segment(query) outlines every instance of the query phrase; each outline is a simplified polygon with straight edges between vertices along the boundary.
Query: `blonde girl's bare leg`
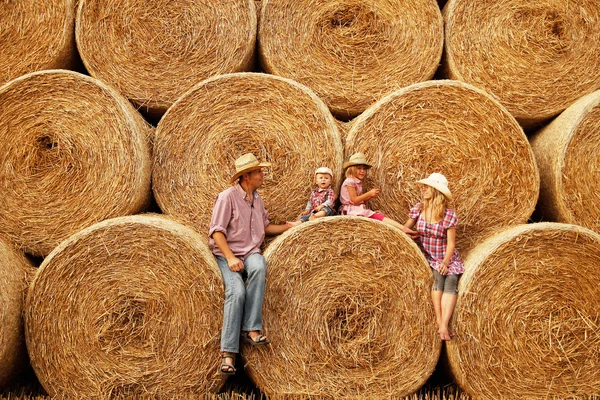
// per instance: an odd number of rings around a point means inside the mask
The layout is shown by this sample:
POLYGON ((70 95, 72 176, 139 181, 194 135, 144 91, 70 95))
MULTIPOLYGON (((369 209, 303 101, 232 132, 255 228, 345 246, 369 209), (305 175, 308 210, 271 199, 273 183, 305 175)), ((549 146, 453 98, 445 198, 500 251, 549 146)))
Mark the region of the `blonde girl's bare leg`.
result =
POLYGON ((441 305, 442 296, 443 292, 439 290, 432 290, 431 295, 436 319, 436 323, 438 330, 440 329, 442 322, 442 303, 441 305))
POLYGON ((441 300, 441 310, 442 316, 440 329, 439 329, 441 340, 451 340, 451 333, 449 327, 449 323, 453 313, 455 306, 457 298, 456 294, 447 293, 443 293, 441 300))

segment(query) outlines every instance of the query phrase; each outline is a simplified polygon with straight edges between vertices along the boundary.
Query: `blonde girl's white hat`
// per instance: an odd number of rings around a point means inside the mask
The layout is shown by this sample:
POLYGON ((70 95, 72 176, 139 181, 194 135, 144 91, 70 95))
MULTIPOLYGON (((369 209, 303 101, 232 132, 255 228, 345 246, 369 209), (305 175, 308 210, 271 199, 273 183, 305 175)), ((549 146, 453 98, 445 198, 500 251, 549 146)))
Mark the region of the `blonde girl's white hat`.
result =
POLYGON ((235 160, 235 173, 230 180, 230 183, 233 183, 237 178, 245 173, 260 169, 264 167, 270 167, 272 163, 264 162, 259 162, 257 158, 251 153, 246 153, 235 160))
POLYGON ((364 165, 368 168, 372 168, 372 165, 368 163, 365 155, 361 152, 357 152, 350 157, 348 161, 343 164, 343 168, 345 171, 348 167, 358 165, 364 165))
POLYGON ((439 173, 432 173, 428 178, 417 181, 417 183, 423 184, 434 188, 441 192, 448 200, 452 200, 452 194, 448 187, 448 182, 445 176, 439 173))
POLYGON ((315 170, 315 175, 318 174, 329 174, 333 179, 333 173, 331 169, 327 167, 320 167, 315 170))

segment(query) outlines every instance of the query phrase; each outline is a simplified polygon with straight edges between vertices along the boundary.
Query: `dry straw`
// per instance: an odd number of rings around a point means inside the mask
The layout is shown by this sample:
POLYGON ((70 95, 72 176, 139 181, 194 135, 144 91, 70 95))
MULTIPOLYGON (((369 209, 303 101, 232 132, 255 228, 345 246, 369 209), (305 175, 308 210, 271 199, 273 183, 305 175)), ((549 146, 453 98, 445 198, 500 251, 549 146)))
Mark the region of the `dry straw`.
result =
POLYGON ((426 381, 436 366, 441 347, 430 300, 432 277, 428 264, 414 241, 398 230, 365 217, 324 217, 287 231, 268 246, 265 255, 269 269, 264 306, 264 329, 273 343, 266 349, 243 347, 242 352, 250 376, 269 398, 388 399, 408 395, 417 391, 426 381))
POLYGON ((539 178, 533 153, 523 131, 513 117, 493 98, 475 87, 456 81, 431 81, 414 85, 389 95, 367 110, 353 122, 346 141, 346 156, 361 150, 373 164, 365 184, 365 190, 375 187, 381 187, 380 197, 368 205, 374 209, 379 209, 387 216, 403 222, 407 220, 409 208, 420 200, 420 189, 415 182, 434 172, 443 173, 447 178, 455 201, 451 205, 459 216, 457 248, 465 255, 476 243, 503 226, 525 223, 533 212, 539 193, 539 178))
POLYGON ((20 0, 18 1, 2 1, 0 8, 0 86, 7 82, 20 76, 34 71, 61 68, 70 68, 74 66, 77 52, 73 33, 75 16, 75 0, 20 0))
POLYGON ((47 255, 58 243, 79 230, 103 219, 139 212, 151 196, 150 183, 151 161, 147 136, 148 126, 128 101, 112 89, 95 79, 73 72, 55 70, 29 74, 8 83, 0 88, 0 141, 2 148, 0 152, 0 233, 6 235, 27 252, 40 256, 47 255))
POLYGON ((156 130, 153 175, 153 189, 157 203, 163 212, 191 225, 200 232, 207 233, 215 198, 219 192, 231 186, 228 181, 234 174, 234 160, 246 152, 253 152, 258 159, 274 164, 265 176, 263 188, 259 190, 268 210, 271 222, 277 223, 294 220, 305 207, 314 179, 314 170, 320 166, 327 166, 334 171, 341 171, 342 157, 341 140, 334 120, 322 101, 309 89, 290 80, 264 74, 240 73, 211 78, 195 87, 174 104, 161 120, 156 130))
POLYGON ((332 1, 304 0, 263 1, 258 37, 260 60, 266 72, 291 78, 312 88, 326 103, 335 115, 344 118, 356 116, 384 95, 411 84, 431 79, 438 67, 443 47, 443 22, 439 8, 435 0, 406 1, 402 0, 338 0, 332 1))
POLYGON ((84 64, 91 75, 104 81, 117 88, 137 105, 146 107, 152 114, 162 114, 174 101, 195 84, 213 75, 250 70, 256 37, 256 13, 254 0, 235 0, 225 1, 203 0, 178 0, 166 2, 161 0, 81 0, 77 16, 76 35, 78 47, 84 64))
POLYGON ((447 348, 450 364, 458 383, 474 398, 505 399, 591 398, 600 392, 600 312, 598 306, 600 291, 597 278, 597 268, 600 264, 600 236, 590 230, 575 225, 542 223, 517 226, 500 232, 474 249, 465 261, 466 270, 459 283, 459 293, 453 320, 456 335, 447 348))
POLYGON ((215 260, 200 236, 192 230, 160 216, 143 215, 116 218, 99 223, 79 232, 62 243, 44 260, 28 291, 25 317, 27 344, 33 367, 42 385, 51 396, 59 395, 68 398, 103 398, 123 396, 127 398, 177 398, 195 396, 219 389, 223 382, 218 372, 220 327, 222 323, 223 291, 220 273, 215 260))
POLYGON ((28 364, 27 351, 25 347, 25 339, 23 329, 22 315, 25 291, 28 280, 34 268, 31 262, 27 260, 23 254, 17 251, 4 240, 0 239, 0 387, 5 387, 14 381, 28 364))
POLYGON ((540 170, 541 182, 540 198, 537 210, 546 220, 579 224, 600 233, 600 226, 600 161, 597 150, 600 146, 600 90, 582 98, 572 105, 551 123, 532 137, 531 143, 540 170))
POLYGON ((449 0, 444 9, 445 29, 445 53, 444 70, 447 77, 467 82, 479 87, 496 96, 500 101, 524 126, 528 127, 558 114, 580 97, 600 88, 600 22, 600 3, 596 0, 582 0, 575 3, 562 0, 542 0, 529 2, 518 0, 488 0, 482 1, 460 0, 449 0))

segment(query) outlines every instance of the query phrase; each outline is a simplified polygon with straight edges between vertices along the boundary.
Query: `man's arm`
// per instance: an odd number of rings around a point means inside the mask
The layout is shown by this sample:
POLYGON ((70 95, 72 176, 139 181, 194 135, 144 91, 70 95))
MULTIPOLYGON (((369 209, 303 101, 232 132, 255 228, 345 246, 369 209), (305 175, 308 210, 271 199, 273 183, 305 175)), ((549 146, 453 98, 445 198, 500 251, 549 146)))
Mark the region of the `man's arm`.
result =
POLYGON ((265 227, 265 234, 268 235, 275 235, 280 234, 284 232, 293 226, 290 222, 286 222, 285 224, 280 224, 274 225, 276 224, 270 224, 265 227))
POLYGON ((243 271, 244 267, 243 262, 234 255, 229 246, 227 242, 226 237, 222 231, 216 231, 211 235, 215 243, 220 250, 222 252, 228 263, 230 270, 234 272, 239 272, 243 271))

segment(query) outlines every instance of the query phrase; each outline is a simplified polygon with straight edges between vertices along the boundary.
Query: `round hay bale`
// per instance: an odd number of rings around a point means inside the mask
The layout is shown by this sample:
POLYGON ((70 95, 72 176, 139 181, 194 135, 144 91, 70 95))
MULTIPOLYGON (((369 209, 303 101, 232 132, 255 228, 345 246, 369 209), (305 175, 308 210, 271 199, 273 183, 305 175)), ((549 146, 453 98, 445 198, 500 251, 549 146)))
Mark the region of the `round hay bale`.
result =
POLYGON ((295 219, 305 207, 314 179, 314 170, 320 166, 329 166, 334 172, 342 169, 342 145, 335 121, 322 101, 308 88, 285 78, 253 73, 239 73, 220 76, 204 81, 179 99, 161 120, 156 130, 152 184, 156 200, 162 211, 192 226, 200 232, 208 232, 214 201, 218 193, 230 186, 229 181, 234 174, 234 160, 242 154, 252 152, 261 160, 269 161, 273 164, 265 178, 263 186, 259 191, 266 205, 271 223, 279 223, 295 219))
POLYGON ((600 323, 600 312, 597 305, 600 300, 600 287, 597 280, 597 269, 600 264, 600 235, 580 226, 554 223, 542 223, 517 226, 503 231, 481 243, 465 260, 466 270, 459 282, 459 293, 452 323, 457 333, 455 338, 447 344, 447 352, 452 371, 459 385, 474 398, 532 399, 561 398, 590 398, 600 392, 600 335, 598 327, 600 323))
POLYGON ((271 398, 299 397, 343 399, 381 399, 398 398, 415 392, 425 383, 437 364, 441 347, 430 297, 432 274, 425 258, 413 240, 395 228, 367 218, 341 216, 321 218, 293 228, 277 238, 268 246, 265 255, 269 269, 264 304, 264 329, 272 343, 268 348, 242 347, 248 373, 262 391, 271 398))
POLYGON ((25 340, 23 328, 22 314, 24 301, 24 296, 29 278, 34 270, 34 266, 22 253, 18 252, 2 239, 0 239, 0 387, 5 387, 10 384, 28 364, 27 350, 25 346, 25 340))
POLYGON ((139 106, 145 106, 151 114, 160 115, 180 96, 197 83, 213 75, 250 70, 256 39, 256 13, 254 0, 217 1, 211 0, 177 0, 166 2, 159 0, 81 0, 77 16, 76 33, 77 44, 84 64, 91 75, 110 84, 139 106))
POLYGON ((27 0, 18 1, 3 1, 0 10, 0 62, 0 86, 9 81, 30 72, 43 70, 63 68, 67 69, 72 67, 76 64, 77 54, 73 32, 75 17, 75 0, 49 0, 45 1, 27 0))
POLYGON ((29 74, 12 81, 0 88, 0 203, 0 234, 6 235, 26 252, 39 256, 45 256, 61 241, 79 230, 103 219, 134 213, 143 209, 151 196, 150 184, 151 158, 147 135, 148 126, 130 103, 113 89, 95 79, 74 72, 54 70, 29 74))
POLYGON ((558 114, 580 97, 600 88, 600 57, 600 3, 595 0, 581 0, 576 4, 562 0, 548 0, 529 2, 518 0, 487 0, 483 1, 459 0, 449 0, 444 9, 445 31, 445 46, 444 75, 449 78, 456 79, 475 85, 496 96, 524 127, 529 127, 558 114))
POLYGON ((346 140, 346 156, 362 151, 372 163, 365 188, 381 187, 381 195, 369 204, 373 210, 379 209, 388 216, 402 222, 407 221, 409 208, 420 200, 420 190, 415 182, 434 172, 442 173, 448 178, 455 201, 451 206, 458 213, 457 246, 463 256, 478 242, 501 227, 527 222, 535 207, 539 190, 539 177, 533 153, 522 129, 511 115, 491 96, 473 86, 457 81, 431 81, 414 85, 391 94, 367 110, 354 121, 346 140))
POLYGON ((536 211, 546 220, 579 224, 600 233, 600 192, 597 185, 600 180, 600 160, 597 155, 597 151, 600 146, 600 91, 596 91, 573 104, 551 123, 531 138, 531 144, 539 167, 541 179, 540 197, 536 211))
POLYGON ((192 230, 160 216, 143 215, 117 218, 101 222, 77 233, 59 245, 43 262, 28 291, 25 318, 27 343, 32 365, 42 385, 51 396, 63 396, 67 398, 102 398, 117 397, 180 398, 218 390, 224 381, 218 373, 220 329, 222 322, 223 293, 221 275, 214 258, 200 236, 192 230))
POLYGON ((443 46, 443 22, 440 10, 435 0, 406 1, 402 0, 375 0, 371 1, 353 0, 322 1, 318 0, 280 0, 263 3, 258 36, 260 62, 266 72, 290 78, 310 87, 321 97, 336 116, 343 118, 356 116, 383 96, 408 85, 430 79, 434 76, 441 58, 443 46))

